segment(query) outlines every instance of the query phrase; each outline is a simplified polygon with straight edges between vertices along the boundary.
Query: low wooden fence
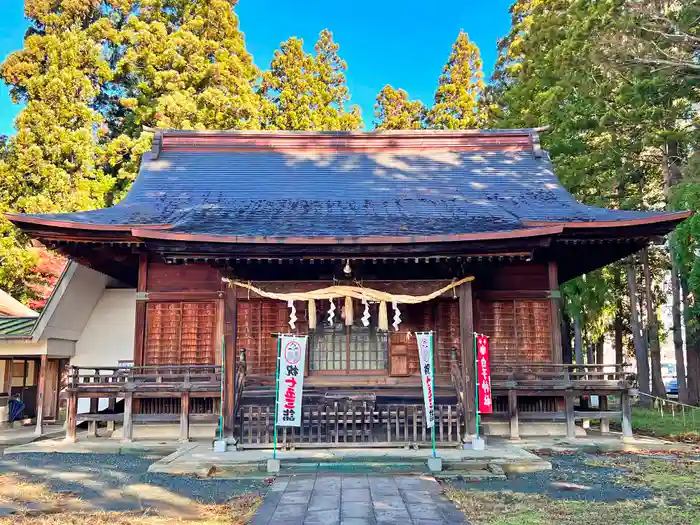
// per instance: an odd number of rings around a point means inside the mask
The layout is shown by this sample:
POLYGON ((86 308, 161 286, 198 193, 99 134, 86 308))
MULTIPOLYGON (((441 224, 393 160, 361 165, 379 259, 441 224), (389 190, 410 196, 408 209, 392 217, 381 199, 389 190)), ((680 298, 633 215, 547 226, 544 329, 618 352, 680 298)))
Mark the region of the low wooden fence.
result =
MULTIPOLYGON (((333 402, 303 405, 302 427, 294 428, 279 427, 278 432, 278 444, 289 448, 334 447, 367 447, 429 445, 431 441, 431 432, 424 424, 424 406, 420 404, 376 404, 369 402, 333 402)), ((239 417, 239 428, 240 444, 242 448, 272 448, 274 432, 274 406, 243 405, 239 417)), ((463 422, 455 405, 435 405, 435 426, 436 442, 442 445, 462 443, 463 422)))

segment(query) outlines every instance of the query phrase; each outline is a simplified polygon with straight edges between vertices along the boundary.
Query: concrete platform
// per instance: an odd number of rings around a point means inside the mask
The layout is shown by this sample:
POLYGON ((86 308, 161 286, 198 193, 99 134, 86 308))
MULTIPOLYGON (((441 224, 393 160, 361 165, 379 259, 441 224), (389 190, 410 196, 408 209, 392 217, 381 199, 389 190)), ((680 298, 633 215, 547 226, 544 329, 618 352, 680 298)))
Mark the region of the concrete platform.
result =
POLYGON ((35 434, 36 425, 8 425, 0 430, 0 447, 21 445, 34 442, 38 440, 51 439, 64 435, 65 431, 62 425, 53 425, 46 424, 44 428, 41 436, 35 434))
MULTIPOLYGON (((410 474, 429 473, 427 461, 433 455, 430 449, 413 450, 397 449, 340 449, 278 451, 277 456, 281 463, 281 474, 333 472, 339 473, 410 474)), ((224 478, 235 477, 268 477, 267 460, 273 456, 271 450, 232 451, 215 454, 210 444, 193 444, 184 445, 177 451, 152 464, 148 472, 178 475, 211 476, 224 478)), ((458 476, 483 479, 488 478, 500 479, 510 472, 530 472, 551 469, 551 463, 520 447, 501 443, 482 451, 451 449, 438 450, 444 464, 440 477, 458 476)))
POLYGON ((635 436, 631 439, 623 439, 621 433, 613 433, 601 434, 597 432, 589 431, 585 437, 571 439, 556 437, 550 437, 524 438, 513 443, 522 448, 537 453, 589 453, 612 452, 625 452, 636 453, 649 451, 654 452, 692 452, 695 446, 646 436, 635 436))
POLYGON ((87 454, 131 454, 140 455, 153 454, 163 456, 170 454, 178 450, 183 445, 175 441, 165 441, 147 440, 129 443, 123 443, 116 439, 88 437, 87 433, 79 433, 77 442, 73 443, 62 439, 48 439, 5 448, 3 454, 6 456, 25 453, 58 453, 87 454))

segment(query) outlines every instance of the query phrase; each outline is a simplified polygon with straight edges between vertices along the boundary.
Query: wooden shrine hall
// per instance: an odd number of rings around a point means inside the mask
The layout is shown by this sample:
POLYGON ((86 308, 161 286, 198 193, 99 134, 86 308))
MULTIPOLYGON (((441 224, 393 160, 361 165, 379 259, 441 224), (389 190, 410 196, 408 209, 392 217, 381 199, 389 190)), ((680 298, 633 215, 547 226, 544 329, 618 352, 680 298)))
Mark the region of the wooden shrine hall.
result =
POLYGON ((301 447, 423 445, 431 440, 426 434, 415 331, 434 331, 438 445, 460 444, 475 432, 473 333, 490 336, 494 413, 483 420, 516 439, 526 423, 558 423, 567 435, 575 436, 577 419, 601 419, 604 432, 610 419, 623 419, 623 433, 631 434, 629 396, 632 385, 622 363, 574 365, 563 361, 560 322, 561 283, 634 253, 668 233, 689 214, 608 210, 580 204, 561 186, 534 130, 344 132, 157 131, 128 196, 111 208, 72 213, 8 216, 16 226, 56 251, 137 289, 133 367, 70 368, 63 394, 68 400, 68 437, 75 438, 78 398, 124 399, 122 410, 81 414, 81 420, 121 422, 125 439, 132 438, 134 425, 179 422, 179 438, 188 440, 191 423, 218 421, 221 401, 226 436, 241 448, 272 447, 277 333, 309 334, 304 382, 302 427, 279 432, 279 445, 301 447), (330 285, 374 290, 387 300, 368 300, 350 296, 340 300, 280 300, 275 294, 307 294, 330 285), (600 395, 599 409, 586 411, 580 397, 600 395), (622 402, 608 405, 608 395, 622 402))

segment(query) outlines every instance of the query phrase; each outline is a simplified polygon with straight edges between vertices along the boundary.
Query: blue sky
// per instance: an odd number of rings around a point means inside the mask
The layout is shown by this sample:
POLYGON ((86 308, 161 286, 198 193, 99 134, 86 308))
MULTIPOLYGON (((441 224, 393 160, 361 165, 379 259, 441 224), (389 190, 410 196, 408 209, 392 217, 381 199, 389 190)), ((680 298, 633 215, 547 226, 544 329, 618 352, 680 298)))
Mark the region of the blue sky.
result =
MULTIPOLYGON (((266 69, 278 45, 290 36, 303 37, 307 51, 311 51, 320 31, 329 28, 340 46, 340 54, 348 63, 348 82, 353 102, 361 107, 366 125, 371 125, 375 97, 385 84, 406 90, 411 98, 430 103, 442 68, 448 57, 451 46, 462 28, 481 49, 487 76, 491 73, 496 56, 497 39, 503 37, 509 31, 510 19, 508 9, 513 0, 444 0, 440 1, 408 0, 393 2, 378 0, 239 0, 237 11, 248 48, 260 69, 266 69)), ((2 0, 4 7, 0 21, 0 57, 4 58, 13 51, 21 48, 27 24, 23 17, 23 0, 2 0)), ((13 134, 12 122, 20 108, 11 102, 7 88, 0 81, 0 134, 13 134)))

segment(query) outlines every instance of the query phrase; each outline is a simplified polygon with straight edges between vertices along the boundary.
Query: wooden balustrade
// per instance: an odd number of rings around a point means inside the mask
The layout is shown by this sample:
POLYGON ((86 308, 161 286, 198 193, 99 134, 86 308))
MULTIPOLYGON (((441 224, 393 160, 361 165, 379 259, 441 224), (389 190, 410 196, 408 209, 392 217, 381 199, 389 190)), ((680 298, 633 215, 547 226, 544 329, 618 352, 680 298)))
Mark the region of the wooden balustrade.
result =
MULTIPOLYGON (((630 434, 629 413, 629 396, 633 381, 624 364, 566 364, 493 362, 491 367, 495 412, 488 417, 492 420, 506 419, 510 422, 510 438, 518 439, 520 417, 533 421, 566 421, 567 436, 574 437, 576 419, 601 419, 601 431, 608 431, 610 419, 622 419, 624 434, 630 434), (599 409, 575 408, 577 397, 599 395, 599 409), (607 400, 610 395, 620 397, 620 406, 612 411, 607 400)), ((79 417, 91 422, 91 431, 96 430, 97 422, 123 422, 124 440, 131 440, 134 422, 180 421, 180 440, 189 439, 189 421, 214 421, 218 419, 211 412, 194 414, 191 407, 209 399, 220 400, 222 367, 213 365, 170 365, 164 366, 114 367, 72 367, 68 369, 65 393, 68 399, 68 415, 67 438, 74 439, 77 420, 77 398, 108 399, 112 408, 108 413, 97 413, 97 403, 91 403, 91 413, 79 417), (145 412, 143 403, 170 398, 176 405, 166 414, 145 412), (116 398, 124 398, 124 414, 114 414, 116 398)), ((244 399, 244 386, 251 383, 246 376, 245 352, 230 372, 233 376, 233 427, 249 437, 252 428, 264 435, 269 431, 268 412, 275 407, 249 403, 265 398, 255 395, 244 399), (264 415, 251 416, 251 412, 264 415)), ((456 403, 447 408, 445 442, 459 440, 467 435, 467 401, 473 392, 464 392, 465 378, 459 362, 453 360, 450 371, 456 403)), ((406 415, 398 408, 396 414, 372 409, 358 419, 368 424, 371 420, 372 442, 376 442, 379 428, 385 429, 399 421, 401 426, 418 424, 421 416, 406 415)), ((336 425, 339 420, 334 411, 318 406, 308 417, 324 417, 323 426, 336 425)), ((383 388, 384 394, 408 390, 419 392, 420 386, 383 388)), ((316 433, 313 442, 326 442, 333 433, 316 433)), ((256 437, 248 445, 270 445, 269 440, 256 437)), ((271 394, 273 386, 267 385, 259 388, 268 398, 271 394)), ((419 409, 409 402, 405 407, 412 414, 419 409)), ((355 413, 351 412, 350 423, 357 424, 355 413)), ((388 438, 381 441, 387 443, 396 441, 388 438)), ((365 386, 365 392, 374 388, 365 386)))
POLYGON ((95 397, 88 394, 101 394, 130 391, 135 392, 140 391, 152 394, 156 393, 189 392, 197 391, 218 393, 220 389, 221 374, 222 366, 210 365, 170 365, 166 366, 116 367, 70 367, 66 388, 67 392, 78 392, 86 397, 95 397))

